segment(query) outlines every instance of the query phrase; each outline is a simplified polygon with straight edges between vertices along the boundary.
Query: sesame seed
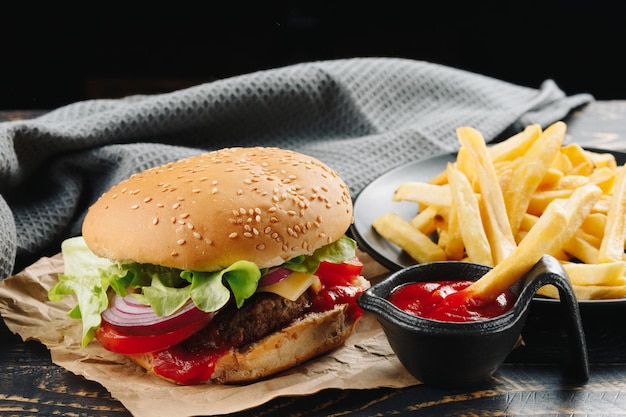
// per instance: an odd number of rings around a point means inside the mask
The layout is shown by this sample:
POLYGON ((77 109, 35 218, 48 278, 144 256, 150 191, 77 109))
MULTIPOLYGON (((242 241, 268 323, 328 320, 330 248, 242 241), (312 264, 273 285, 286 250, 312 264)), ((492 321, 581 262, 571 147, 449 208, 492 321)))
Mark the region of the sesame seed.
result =
POLYGON ((159 223, 159 219, 156 217, 154 217, 152 221, 153 225, 157 225, 159 223))
POLYGON ((178 256, 179 255, 178 252, 174 251, 172 251, 170 255, 174 257, 178 256))
POLYGON ((202 239, 202 235, 198 232, 194 232, 193 234, 195 238, 200 239, 202 239))
POLYGON ((256 246, 256 249, 259 250, 263 250, 265 249, 265 245, 264 244, 260 244, 256 246))
POLYGON ((196 193, 200 193, 201 191, 201 189, 195 188, 191 190, 193 191, 191 192, 196 193))
POLYGON ((243 235, 248 238, 252 238, 253 236, 253 234, 249 232, 244 232, 243 235))
POLYGON ((191 230, 195 229, 194 228, 193 224, 191 223, 187 223, 187 228, 191 230))
POLYGON ((211 192, 213 193, 211 194, 216 194, 218 191, 217 187, 214 187, 211 192))
POLYGON ((232 239, 237 237, 238 236, 237 232, 232 232, 228 237, 232 239))
POLYGON ((174 209, 178 209, 180 207, 180 203, 178 202, 172 205, 173 210, 174 209))
POLYGON ((152 201, 152 197, 147 197, 143 199, 144 203, 148 203, 148 202, 152 201))
POLYGON ((178 245, 184 245, 186 242, 186 240, 184 239, 179 239, 177 242, 178 245))
POLYGON ((133 209, 138 209, 139 207, 139 205, 135 204, 136 205, 132 205, 131 208, 131 209, 135 210, 133 209))

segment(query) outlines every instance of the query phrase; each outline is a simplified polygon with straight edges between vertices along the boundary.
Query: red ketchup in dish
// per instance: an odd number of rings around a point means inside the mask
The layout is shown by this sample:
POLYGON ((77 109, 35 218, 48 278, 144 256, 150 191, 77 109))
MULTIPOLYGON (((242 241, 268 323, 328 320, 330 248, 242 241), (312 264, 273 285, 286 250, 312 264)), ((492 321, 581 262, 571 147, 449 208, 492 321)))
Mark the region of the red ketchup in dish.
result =
POLYGON ((458 292, 475 282, 470 280, 463 280, 459 281, 419 282, 403 285, 393 290, 387 299, 397 307, 404 311, 420 317, 442 321, 457 322, 468 322, 482 320, 499 316, 508 311, 513 305, 516 299, 514 294, 508 291, 501 294, 493 300, 486 302, 470 297, 472 295, 458 292))

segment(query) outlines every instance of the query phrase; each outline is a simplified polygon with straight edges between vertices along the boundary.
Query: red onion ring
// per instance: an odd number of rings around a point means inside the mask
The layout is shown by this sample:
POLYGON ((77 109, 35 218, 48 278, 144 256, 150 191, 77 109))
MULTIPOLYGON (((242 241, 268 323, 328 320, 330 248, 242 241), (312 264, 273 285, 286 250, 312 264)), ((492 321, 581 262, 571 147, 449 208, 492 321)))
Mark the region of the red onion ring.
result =
POLYGON ((209 321, 216 313, 207 313, 197 308, 191 300, 173 314, 166 317, 162 317, 156 314, 151 306, 140 303, 130 294, 124 297, 115 294, 108 308, 102 313, 101 318, 105 321, 113 328, 122 333, 130 335, 153 335, 171 332, 191 323, 201 320, 205 320, 209 321))
POLYGON ((291 274, 293 271, 283 267, 276 267, 278 268, 271 269, 258 280, 258 286, 261 287, 268 286, 277 283, 281 281, 291 274))

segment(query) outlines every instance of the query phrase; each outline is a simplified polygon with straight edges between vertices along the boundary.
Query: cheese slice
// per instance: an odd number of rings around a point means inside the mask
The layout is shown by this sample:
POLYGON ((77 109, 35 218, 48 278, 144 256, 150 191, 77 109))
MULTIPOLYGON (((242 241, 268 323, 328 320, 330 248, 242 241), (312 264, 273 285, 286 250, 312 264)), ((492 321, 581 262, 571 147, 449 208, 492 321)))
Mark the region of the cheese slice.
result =
POLYGON ((263 292, 271 292, 293 301, 297 300, 307 289, 313 285, 318 287, 321 286, 319 279, 316 275, 300 272, 293 272, 286 278, 274 284, 259 288, 258 291, 263 292))

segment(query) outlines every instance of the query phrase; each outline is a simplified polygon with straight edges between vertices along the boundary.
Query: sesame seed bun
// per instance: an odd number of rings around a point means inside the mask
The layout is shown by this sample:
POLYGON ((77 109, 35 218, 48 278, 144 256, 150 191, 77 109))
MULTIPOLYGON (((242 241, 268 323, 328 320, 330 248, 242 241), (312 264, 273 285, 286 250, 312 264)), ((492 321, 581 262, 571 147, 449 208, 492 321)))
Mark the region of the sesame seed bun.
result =
POLYGON ((185 159, 136 174, 110 189, 91 206, 84 220, 82 232, 86 243, 95 254, 116 261, 131 261, 199 271, 212 271, 224 268, 239 260, 250 260, 262 268, 278 265, 297 256, 312 253, 315 249, 341 238, 352 221, 352 203, 347 186, 334 171, 317 159, 296 152, 274 148, 253 147, 223 149, 185 159))

